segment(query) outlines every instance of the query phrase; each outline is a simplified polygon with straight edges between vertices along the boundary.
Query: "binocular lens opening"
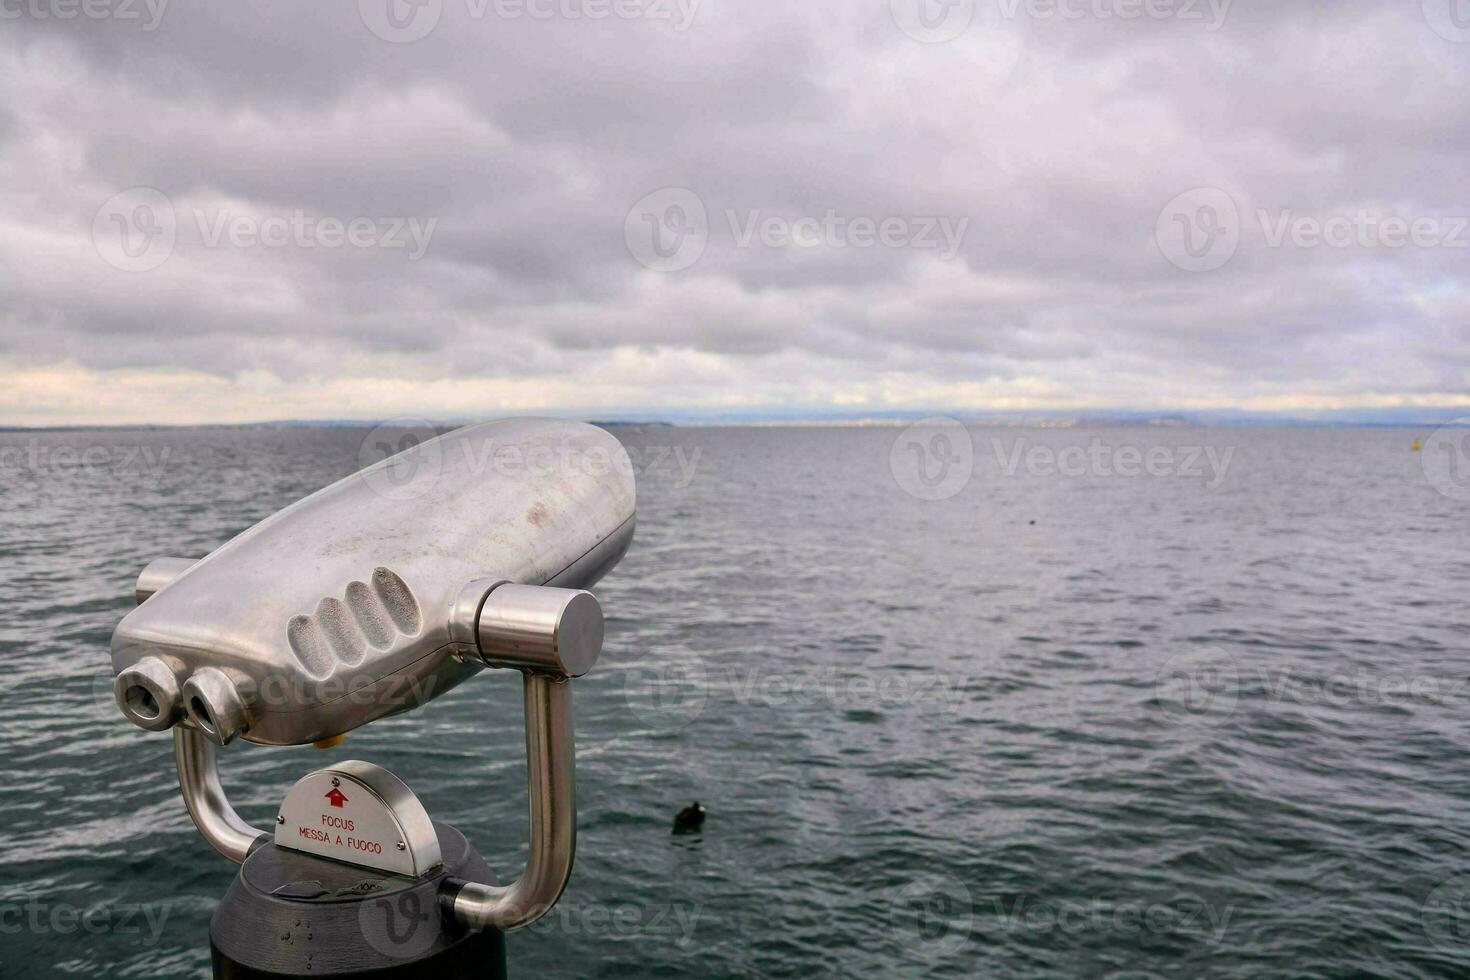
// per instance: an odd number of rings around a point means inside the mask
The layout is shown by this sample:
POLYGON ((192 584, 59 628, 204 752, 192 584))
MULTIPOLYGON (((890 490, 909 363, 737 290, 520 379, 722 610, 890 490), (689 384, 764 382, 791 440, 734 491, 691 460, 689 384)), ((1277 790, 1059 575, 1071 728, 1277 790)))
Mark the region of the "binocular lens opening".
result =
POLYGON ((122 671, 114 681, 114 695, 118 704, 126 716, 135 724, 147 730, 164 731, 176 723, 181 713, 179 686, 171 669, 156 657, 146 656, 122 671))
POLYGON ((209 710, 202 698, 196 695, 190 700, 190 712, 195 722, 204 729, 206 733, 212 735, 217 734, 217 730, 209 710))
POLYGON ((141 684, 133 684, 126 689, 124 695, 128 709, 145 720, 153 720, 159 717, 161 709, 153 693, 141 684))

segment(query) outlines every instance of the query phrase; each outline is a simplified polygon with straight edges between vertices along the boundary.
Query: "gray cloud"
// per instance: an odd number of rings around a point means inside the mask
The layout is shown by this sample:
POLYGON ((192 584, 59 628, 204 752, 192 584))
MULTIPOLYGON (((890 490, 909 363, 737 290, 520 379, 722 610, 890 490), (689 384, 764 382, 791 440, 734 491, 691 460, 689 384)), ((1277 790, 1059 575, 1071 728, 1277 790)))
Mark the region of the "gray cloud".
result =
MULTIPOLYGON (((1417 1, 1304 4, 1235 0, 1217 30, 1192 19, 1099 17, 1129 0, 1067 0, 1077 19, 1031 16, 1025 0, 980 0, 970 28, 946 43, 921 43, 900 30, 887 0, 700 2, 686 30, 654 18, 501 17, 496 0, 443 0, 437 26, 419 41, 394 44, 375 35, 361 12, 401 1, 166 4, 155 30, 132 20, 38 17, 51 0, 10 1, 0 43, 0 273, 0 415, 6 421, 252 418, 261 415, 491 414, 503 410, 722 412, 1241 406, 1291 412, 1369 405, 1470 405, 1470 247, 1455 247, 1454 220, 1470 217, 1463 176, 1470 161, 1470 46, 1437 33, 1417 1), (709 234, 696 262, 670 272, 645 268, 624 236, 631 208, 660 188, 684 188, 706 209, 709 234), (164 262, 141 272, 115 267, 93 237, 142 212, 98 213, 113 196, 141 186, 164 193, 177 237, 164 262), (1223 190, 1240 244, 1221 266, 1197 272, 1168 240, 1167 204, 1197 187, 1223 190), (1316 227, 1362 215, 1433 222, 1436 243, 1330 245, 1271 237, 1301 218, 1316 227), (423 248, 256 241, 299 215, 317 239, 323 222, 433 225, 423 248), (844 222, 837 239, 791 245, 790 230, 832 212, 844 222), (906 244, 861 246, 853 222, 898 220, 906 244), (930 219, 965 225, 951 258, 916 234, 930 219), (240 220, 246 241, 220 232, 240 220)), ((592 9, 598 0, 560 0, 536 9, 592 9)), ((1186 197, 1185 221, 1210 217, 1186 197)))

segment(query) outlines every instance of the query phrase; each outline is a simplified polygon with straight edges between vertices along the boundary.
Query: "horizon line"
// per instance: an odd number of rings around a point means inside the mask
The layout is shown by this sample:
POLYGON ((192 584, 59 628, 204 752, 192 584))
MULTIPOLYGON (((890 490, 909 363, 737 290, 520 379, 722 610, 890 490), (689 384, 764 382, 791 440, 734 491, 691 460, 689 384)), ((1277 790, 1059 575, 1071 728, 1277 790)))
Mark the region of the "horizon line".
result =
MULTIPOLYGON (((1332 428, 1406 428, 1470 424, 1464 409, 1378 408, 1335 410, 1309 414, 1228 409, 1148 411, 1111 409, 995 411, 913 410, 872 413, 729 413, 708 415, 675 411, 614 413, 582 412, 549 412, 539 416, 572 419, 603 426, 748 427, 894 427, 934 418, 952 419, 963 423, 1007 427, 1293 427, 1332 428)), ((509 413, 478 416, 416 416, 403 414, 374 418, 293 418, 206 422, 59 422, 51 424, 0 423, 0 432, 27 432, 150 429, 231 429, 280 427, 369 428, 387 424, 422 424, 437 428, 456 428, 494 419, 538 416, 538 412, 509 413)))

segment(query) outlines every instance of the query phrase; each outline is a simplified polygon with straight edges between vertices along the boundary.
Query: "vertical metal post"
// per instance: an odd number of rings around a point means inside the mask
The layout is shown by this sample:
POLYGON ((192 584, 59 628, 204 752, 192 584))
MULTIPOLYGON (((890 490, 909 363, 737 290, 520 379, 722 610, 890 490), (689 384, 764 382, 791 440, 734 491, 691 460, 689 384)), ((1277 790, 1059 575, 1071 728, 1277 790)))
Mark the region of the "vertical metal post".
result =
POLYGON ((572 696, 570 680, 526 671, 524 684, 530 835, 527 865, 522 875, 508 887, 466 882, 455 896, 452 908, 455 919, 470 927, 512 931, 534 922, 554 905, 565 888, 573 864, 576 841, 576 817, 572 696))

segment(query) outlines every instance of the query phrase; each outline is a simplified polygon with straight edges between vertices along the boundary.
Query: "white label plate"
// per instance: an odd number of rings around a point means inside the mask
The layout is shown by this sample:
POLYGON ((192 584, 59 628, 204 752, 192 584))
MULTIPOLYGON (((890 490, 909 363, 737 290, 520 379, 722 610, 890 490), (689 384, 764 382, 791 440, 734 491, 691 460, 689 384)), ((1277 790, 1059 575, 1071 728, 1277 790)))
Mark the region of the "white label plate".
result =
POLYGON ((435 831, 421 803, 408 787, 386 770, 366 762, 346 762, 308 774, 292 787, 281 806, 274 841, 279 846, 381 871, 417 877, 443 863, 435 831))

